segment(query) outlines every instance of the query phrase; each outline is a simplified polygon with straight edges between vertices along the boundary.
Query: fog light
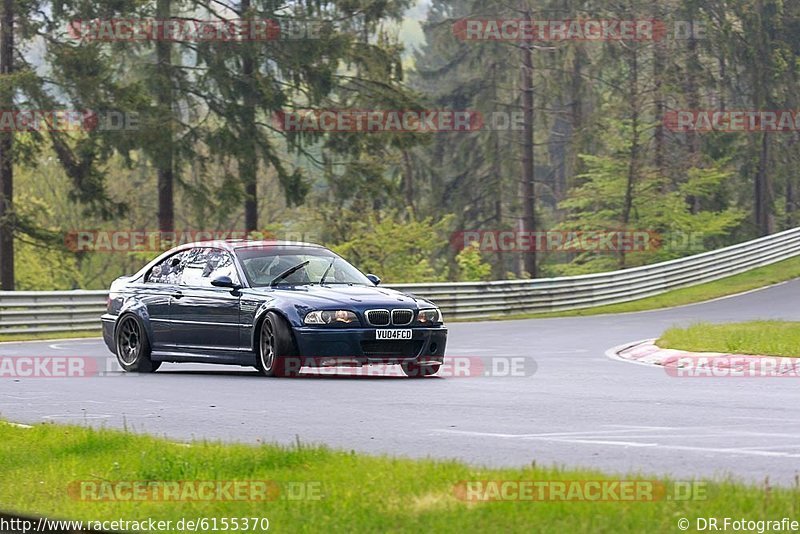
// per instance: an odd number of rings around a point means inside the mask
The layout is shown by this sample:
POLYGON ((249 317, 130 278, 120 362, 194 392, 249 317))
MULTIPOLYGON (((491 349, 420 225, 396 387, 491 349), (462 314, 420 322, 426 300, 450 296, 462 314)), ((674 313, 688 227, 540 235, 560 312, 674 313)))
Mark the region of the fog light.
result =
POLYGON ((435 354, 438 348, 436 343, 434 342, 432 343, 431 343, 429 347, 429 351, 431 354, 435 354))

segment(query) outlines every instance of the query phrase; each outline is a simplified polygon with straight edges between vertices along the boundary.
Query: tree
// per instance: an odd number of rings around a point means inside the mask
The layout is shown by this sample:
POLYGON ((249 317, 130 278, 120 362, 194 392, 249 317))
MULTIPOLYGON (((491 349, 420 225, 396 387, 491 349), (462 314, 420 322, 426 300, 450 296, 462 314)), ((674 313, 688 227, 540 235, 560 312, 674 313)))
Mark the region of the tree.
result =
MULTIPOLYGON (((159 140, 157 153, 153 156, 157 168, 158 194, 158 224, 160 232, 170 232, 174 230, 174 141, 173 137, 174 123, 173 115, 175 102, 172 74, 172 47, 170 41, 166 39, 160 39, 155 43, 156 53, 156 66, 154 80, 157 116, 165 120, 156 133, 159 140)), ((157 0, 156 11, 157 20, 167 20, 171 18, 172 0, 157 0)))
MULTIPOLYGON (((14 133, 10 131, 2 131, 0 135, 0 289, 5 290, 14 290, 14 222, 13 189, 13 139, 14 133)), ((0 72, 3 78, 0 88, 0 110, 7 113, 15 107, 13 102, 15 85, 12 80, 14 73, 14 38, 15 4, 14 0, 3 0, 3 11, 0 23, 0 72)))
MULTIPOLYGON (((203 81, 208 90, 204 100, 218 119, 207 137, 208 147, 218 158, 235 160, 244 202, 246 230, 254 230, 258 225, 258 178, 268 170, 273 171, 282 187, 288 206, 301 203, 310 189, 301 165, 289 165, 288 154, 294 152, 311 164, 322 165, 318 145, 324 141, 332 154, 340 150, 352 155, 354 146, 324 138, 319 132, 290 132, 274 126, 273 117, 296 109, 349 104, 348 96, 356 90, 365 101, 381 101, 377 95, 401 92, 392 71, 399 62, 399 50, 385 37, 379 26, 386 20, 399 18, 408 4, 407 0, 380 2, 369 0, 353 3, 331 3, 299 2, 284 9, 275 2, 243 0, 235 14, 239 18, 278 21, 281 26, 281 38, 264 41, 247 40, 237 43, 210 43, 198 48, 198 58, 205 70, 203 81)), ((340 139, 353 139, 341 134, 340 139)))
MULTIPOLYGON (((92 99, 78 94, 81 89, 99 80, 104 80, 95 86, 95 94, 115 90, 107 81, 103 63, 99 65, 92 62, 94 56, 57 35, 67 21, 62 17, 71 5, 70 1, 51 4, 52 10, 45 9, 38 1, 3 0, 0 18, 0 107, 5 119, 18 116, 17 112, 49 112, 67 107, 65 112, 73 118, 81 110, 108 109, 83 105, 92 99), (52 75, 46 76, 40 73, 24 54, 29 44, 37 40, 45 45, 46 56, 52 75), (75 74, 82 79, 70 78, 75 74)), ((107 132, 92 129, 76 133, 63 130, 55 118, 46 116, 34 125, 24 126, 15 118, 13 126, 0 132, 0 289, 13 290, 15 286, 14 259, 14 238, 23 234, 37 240, 54 241, 58 236, 37 226, 14 206, 14 165, 19 162, 35 165, 39 154, 47 148, 51 149, 73 186, 69 197, 85 205, 87 212, 107 218, 123 212, 124 205, 109 198, 106 193, 103 174, 98 169, 99 161, 117 146, 120 140, 107 132)))

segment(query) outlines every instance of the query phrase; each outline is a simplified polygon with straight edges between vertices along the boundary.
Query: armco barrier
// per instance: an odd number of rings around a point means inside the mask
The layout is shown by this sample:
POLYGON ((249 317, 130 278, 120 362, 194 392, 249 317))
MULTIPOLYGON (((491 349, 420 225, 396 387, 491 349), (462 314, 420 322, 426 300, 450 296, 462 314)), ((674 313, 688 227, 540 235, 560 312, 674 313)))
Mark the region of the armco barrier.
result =
MULTIPOLYGON (((636 300, 668 291, 714 280, 780 261, 800 254, 800 227, 717 250, 647 266, 596 274, 542 279, 481 282, 414 284, 399 284, 390 286, 434 301, 442 310, 445 318, 472 319, 518 313, 557 311, 591 307, 636 300)), ((0 292, 0 333, 36 333, 99 330, 99 317, 105 308, 107 291, 34 291, 0 292)))

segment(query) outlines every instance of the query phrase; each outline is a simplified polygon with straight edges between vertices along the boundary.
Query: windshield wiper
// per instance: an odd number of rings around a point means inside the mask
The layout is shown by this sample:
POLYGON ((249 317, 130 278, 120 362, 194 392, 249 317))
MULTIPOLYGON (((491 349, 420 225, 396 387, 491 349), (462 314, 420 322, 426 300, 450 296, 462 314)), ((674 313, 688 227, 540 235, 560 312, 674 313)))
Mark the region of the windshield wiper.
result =
POLYGON ((325 279, 327 276, 337 258, 335 257, 334 257, 326 269, 321 278, 319 283, 320 285, 324 284, 325 279))
POLYGON ((304 267, 309 264, 309 260, 308 260, 288 269, 281 273, 273 279, 270 283, 270 287, 274 287, 280 281, 284 279, 300 269, 304 267))

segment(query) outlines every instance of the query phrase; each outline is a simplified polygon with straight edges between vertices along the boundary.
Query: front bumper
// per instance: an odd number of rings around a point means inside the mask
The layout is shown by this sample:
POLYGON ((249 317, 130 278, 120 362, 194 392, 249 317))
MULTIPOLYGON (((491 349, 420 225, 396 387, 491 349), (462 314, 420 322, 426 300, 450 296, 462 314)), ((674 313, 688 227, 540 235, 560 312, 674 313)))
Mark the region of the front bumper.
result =
POLYGON ((376 340, 376 328, 340 328, 306 327, 293 328, 293 332, 299 353, 304 365, 313 366, 340 365, 365 365, 373 363, 396 363, 413 362, 426 364, 443 362, 447 338, 447 328, 442 326, 430 328, 411 328, 413 337, 409 340, 376 340))

